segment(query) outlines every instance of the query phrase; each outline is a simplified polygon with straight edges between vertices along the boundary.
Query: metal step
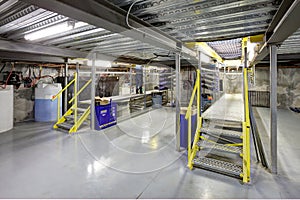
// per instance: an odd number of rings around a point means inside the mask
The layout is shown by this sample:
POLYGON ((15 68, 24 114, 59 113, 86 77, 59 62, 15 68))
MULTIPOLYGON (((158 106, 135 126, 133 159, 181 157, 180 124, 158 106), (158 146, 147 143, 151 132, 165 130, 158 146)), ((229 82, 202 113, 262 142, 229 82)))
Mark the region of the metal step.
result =
POLYGON ((198 157, 193 160, 194 166, 200 168, 219 173, 238 178, 241 178, 242 170, 242 166, 237 165, 232 163, 218 160, 210 158, 202 157, 203 158, 198 157))
POLYGON ((204 122, 203 125, 203 127, 222 127, 230 129, 230 128, 235 129, 242 129, 242 124, 225 123, 210 122, 204 122))
POLYGON ((228 146, 223 144, 208 142, 209 141, 204 141, 202 140, 197 143, 199 147, 209 149, 221 151, 225 152, 234 153, 240 154, 242 151, 243 150, 239 147, 233 146, 228 146))
POLYGON ((230 126, 229 125, 242 127, 242 122, 238 121, 226 120, 226 119, 210 118, 204 118, 204 122, 207 123, 219 124, 220 126, 221 124, 224 125, 230 126))
MULTIPOLYGON (((84 108, 79 108, 78 106, 77 111, 79 113, 83 113, 88 109, 84 108)), ((72 109, 75 110, 75 108, 72 109)))
POLYGON ((57 124, 57 127, 62 129, 67 130, 69 131, 73 126, 74 125, 69 123, 63 122, 65 123, 57 124))
POLYGON ((240 138, 242 136, 242 132, 234 131, 232 130, 220 129, 209 127, 204 127, 200 129, 201 132, 209 135, 220 136, 225 136, 235 138, 240 138))
MULTIPOLYGON (((64 117, 69 121, 74 121, 74 115, 69 115, 67 116, 64 117)), ((77 115, 77 121, 81 116, 83 115, 77 115)), ((87 120, 90 120, 90 114, 87 118, 87 120)))
POLYGON ((91 100, 83 100, 81 101, 80 101, 77 103, 84 104, 90 105, 91 104, 91 100))

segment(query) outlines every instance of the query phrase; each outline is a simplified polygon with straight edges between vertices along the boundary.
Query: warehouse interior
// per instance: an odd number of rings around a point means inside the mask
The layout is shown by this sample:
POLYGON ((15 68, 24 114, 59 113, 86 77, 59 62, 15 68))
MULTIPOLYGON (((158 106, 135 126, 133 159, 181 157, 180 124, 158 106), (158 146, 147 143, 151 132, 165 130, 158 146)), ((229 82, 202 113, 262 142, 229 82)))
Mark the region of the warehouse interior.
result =
POLYGON ((0 198, 97 198, 125 198, 129 199, 148 198, 193 198, 197 199, 232 198, 299 198, 300 176, 298 168, 300 157, 298 126, 300 119, 300 0, 212 0, 208 1, 188 0, 46 0, 0 0, 0 108, 2 112, 0 116, 0 198))

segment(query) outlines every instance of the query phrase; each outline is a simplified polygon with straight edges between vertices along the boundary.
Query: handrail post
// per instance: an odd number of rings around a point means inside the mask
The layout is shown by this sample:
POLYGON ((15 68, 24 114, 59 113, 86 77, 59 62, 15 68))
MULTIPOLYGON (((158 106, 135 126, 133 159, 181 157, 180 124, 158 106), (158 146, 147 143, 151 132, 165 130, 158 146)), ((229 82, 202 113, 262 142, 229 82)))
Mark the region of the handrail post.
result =
POLYGON ((247 182, 250 181, 250 126, 249 107, 249 103, 248 84, 248 77, 247 68, 244 68, 244 93, 245 119, 245 134, 243 140, 245 140, 244 144, 245 146, 245 152, 243 152, 243 157, 245 164, 246 162, 246 166, 245 168, 247 177, 245 178, 244 176, 244 181, 247 180, 247 182))
POLYGON ((190 110, 189 114, 190 113, 188 117, 188 164, 190 168, 191 166, 190 167, 191 162, 190 164, 191 150, 191 139, 192 141, 191 137, 191 108, 187 108, 190 110))

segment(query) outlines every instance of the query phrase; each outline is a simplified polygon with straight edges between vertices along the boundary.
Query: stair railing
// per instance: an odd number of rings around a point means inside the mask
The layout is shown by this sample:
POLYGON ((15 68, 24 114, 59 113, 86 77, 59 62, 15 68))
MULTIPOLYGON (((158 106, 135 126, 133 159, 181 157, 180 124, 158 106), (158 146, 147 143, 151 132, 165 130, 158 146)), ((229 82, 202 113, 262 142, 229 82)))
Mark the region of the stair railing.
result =
POLYGON ((189 104, 185 117, 186 120, 188 120, 188 166, 191 170, 193 167, 193 160, 195 157, 199 147, 197 145, 198 142, 200 137, 200 130, 202 126, 201 107, 201 94, 200 75, 200 71, 198 68, 197 72, 197 76, 191 98, 189 104), (192 110, 193 106, 194 98, 197 93, 197 106, 196 104, 197 110, 197 128, 194 137, 193 145, 191 142, 192 140, 192 110))
MULTIPOLYGON (((72 129, 73 129, 75 133, 79 127, 82 124, 77 122, 82 121, 82 119, 77 120, 78 116, 78 110, 77 112, 78 104, 78 97, 85 88, 90 84, 92 80, 91 79, 77 92, 75 92, 78 89, 76 85, 78 84, 75 84, 74 86, 74 95, 72 99, 67 103, 72 104, 70 103, 74 102, 72 107, 74 110, 74 125, 72 129), (76 90, 75 89, 76 86, 76 90)), ((90 108, 91 107, 87 108, 90 109, 90 108)))
MULTIPOLYGON (((52 101, 55 101, 53 100, 58 99, 57 108, 57 121, 59 121, 61 119, 60 114, 60 109, 61 107, 60 102, 62 93, 66 90, 73 84, 74 84, 74 94, 78 93, 77 92, 77 73, 74 73, 74 79, 71 81, 61 90, 55 95, 52 97, 52 101)), ((55 128, 58 128, 56 127, 55 126, 54 124, 54 127, 55 128)))
POLYGON ((74 79, 68 84, 60 91, 54 96, 53 95, 52 101, 53 101, 58 98, 58 103, 57 107, 58 111, 57 117, 57 121, 53 128, 58 128, 57 124, 63 123, 66 120, 65 117, 72 114, 73 112, 74 118, 74 123, 73 127, 69 130, 69 134, 70 133, 76 132, 79 127, 84 121, 88 116, 90 113, 90 105, 87 109, 79 119, 78 118, 78 97, 83 91, 91 82, 92 80, 90 79, 78 92, 78 84, 77 86, 78 74, 76 73, 74 73, 74 79), (72 85, 73 83, 74 85, 74 95, 72 99, 68 101, 69 104, 73 103, 73 104, 70 109, 66 111, 62 117, 60 117, 60 100, 62 93, 63 92, 72 85))
POLYGON ((250 181, 250 124, 249 105, 249 100, 248 81, 248 69, 246 68, 245 67, 243 73, 244 83, 244 113, 243 132, 242 138, 243 140, 243 148, 242 155, 241 155, 243 159, 243 172, 242 176, 243 178, 243 182, 247 183, 248 182, 250 181))

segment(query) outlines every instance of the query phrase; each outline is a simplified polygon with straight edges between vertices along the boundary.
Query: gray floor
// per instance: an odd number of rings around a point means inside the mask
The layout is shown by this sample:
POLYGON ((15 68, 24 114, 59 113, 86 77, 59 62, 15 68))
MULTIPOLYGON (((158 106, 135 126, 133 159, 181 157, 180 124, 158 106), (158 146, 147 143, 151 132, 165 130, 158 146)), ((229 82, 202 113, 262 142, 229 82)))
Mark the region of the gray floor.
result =
MULTIPOLYGON (((174 111, 166 109, 152 111, 132 120, 120 123, 118 126, 98 132, 84 131, 71 136, 51 129, 50 123, 29 123, 17 124, 13 130, 0 134, 0 198, 300 198, 300 174, 299 170, 300 162, 300 148, 297 144, 300 139, 299 129, 300 115, 287 110, 279 110, 278 116, 279 138, 279 175, 272 175, 253 161, 251 183, 245 185, 236 179, 198 169, 191 171, 186 167, 186 156, 184 152, 179 153, 174 150, 174 111)), ((264 119, 258 122, 261 131, 268 125, 268 109, 257 109, 257 115, 264 119)), ((268 135, 264 135, 263 140, 268 142, 268 135)))
POLYGON ((204 112, 202 116, 205 118, 212 119, 224 119, 232 121, 236 121, 240 122, 244 121, 244 110, 243 95, 241 94, 225 94, 217 101, 204 112))

